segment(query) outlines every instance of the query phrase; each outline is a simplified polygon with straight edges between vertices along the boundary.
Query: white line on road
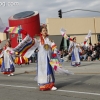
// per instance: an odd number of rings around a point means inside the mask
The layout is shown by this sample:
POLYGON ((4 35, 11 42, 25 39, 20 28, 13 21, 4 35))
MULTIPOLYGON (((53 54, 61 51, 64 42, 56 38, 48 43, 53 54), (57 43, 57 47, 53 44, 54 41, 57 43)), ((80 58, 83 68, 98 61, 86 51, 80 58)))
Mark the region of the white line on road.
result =
MULTIPOLYGON (((66 90, 57 90, 56 91, 63 92, 74 93, 81 94, 85 94, 89 95, 87 94, 92 95, 99 95, 100 97, 100 94, 98 93, 85 92, 74 91, 66 90)), ((0 86, 11 87, 26 88, 38 89, 37 88, 39 87, 32 87, 24 86, 20 86, 12 85, 0 84, 0 86)))
POLYGON ((84 94, 97 95, 99 95, 100 97, 100 94, 99 93, 95 93, 85 92, 74 91, 66 90, 58 90, 56 91, 66 92, 73 93, 84 94))
POLYGON ((38 87, 34 87, 22 86, 10 85, 0 84, 0 86, 11 87, 16 87, 27 88, 31 88, 36 89, 38 87))

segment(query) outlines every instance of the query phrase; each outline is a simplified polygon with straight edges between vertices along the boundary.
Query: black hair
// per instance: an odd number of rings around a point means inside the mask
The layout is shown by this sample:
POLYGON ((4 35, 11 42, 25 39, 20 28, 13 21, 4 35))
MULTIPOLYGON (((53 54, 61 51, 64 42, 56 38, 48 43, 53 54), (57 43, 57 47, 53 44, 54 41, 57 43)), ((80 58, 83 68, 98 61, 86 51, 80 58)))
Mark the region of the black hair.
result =
POLYGON ((47 27, 45 26, 40 26, 40 31, 41 33, 43 28, 47 29, 47 27))
POLYGON ((74 37, 73 40, 77 38, 75 37, 74 37))

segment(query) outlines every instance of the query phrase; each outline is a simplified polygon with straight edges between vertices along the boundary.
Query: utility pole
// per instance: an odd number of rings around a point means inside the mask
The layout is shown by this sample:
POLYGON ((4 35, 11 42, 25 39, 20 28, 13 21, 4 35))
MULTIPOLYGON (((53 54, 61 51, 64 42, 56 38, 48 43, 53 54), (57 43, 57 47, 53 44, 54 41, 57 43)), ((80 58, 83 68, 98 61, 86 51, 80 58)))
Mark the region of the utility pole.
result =
POLYGON ((58 17, 61 18, 62 18, 62 14, 65 13, 66 13, 74 11, 82 11, 95 12, 100 13, 100 11, 91 10, 83 9, 74 9, 63 12, 62 12, 61 8, 58 12, 58 17))

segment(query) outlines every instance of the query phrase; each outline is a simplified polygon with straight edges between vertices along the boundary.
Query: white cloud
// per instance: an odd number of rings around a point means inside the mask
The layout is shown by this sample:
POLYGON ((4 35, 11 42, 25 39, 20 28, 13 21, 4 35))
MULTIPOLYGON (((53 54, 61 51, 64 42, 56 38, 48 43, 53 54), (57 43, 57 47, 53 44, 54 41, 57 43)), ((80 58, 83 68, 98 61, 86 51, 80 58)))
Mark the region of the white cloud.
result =
MULTIPOLYGON (((8 23, 8 18, 13 15, 20 12, 25 11, 39 11, 40 17, 40 19, 41 23, 45 23, 47 17, 48 18, 58 18, 58 10, 61 9, 62 9, 63 12, 74 9, 84 9, 95 10, 99 10, 100 8, 100 0, 48 0, 50 1, 46 0, 12 0, 13 2, 17 2, 20 4, 11 7, 7 5, 5 7, 1 6, 0 7, 0 16, 2 19, 4 23, 8 23)), ((64 12, 63 17, 85 17, 92 16, 97 17, 95 16, 100 16, 100 14, 99 13, 95 13, 80 11, 72 11, 74 12, 65 13, 64 12)), ((4 0, 0 0, 0 3, 4 2, 4 0)), ((10 0, 6 0, 6 3, 10 2, 10 0)))
POLYGON ((87 6, 90 7, 94 7, 98 5, 100 5, 100 1, 93 1, 87 6))

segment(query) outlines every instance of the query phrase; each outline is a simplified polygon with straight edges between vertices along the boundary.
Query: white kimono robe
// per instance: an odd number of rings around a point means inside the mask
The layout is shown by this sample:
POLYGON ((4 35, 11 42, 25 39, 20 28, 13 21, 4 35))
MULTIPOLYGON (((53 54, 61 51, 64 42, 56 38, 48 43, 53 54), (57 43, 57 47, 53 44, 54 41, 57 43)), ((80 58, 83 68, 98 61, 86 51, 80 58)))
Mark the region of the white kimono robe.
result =
POLYGON ((80 65, 80 55, 81 49, 78 47, 76 46, 79 44, 72 42, 69 47, 69 51, 73 45, 73 48, 71 52, 71 64, 72 66, 76 66, 80 65))
POLYGON ((8 51, 9 49, 10 53, 14 53, 15 52, 11 49, 13 48, 7 47, 6 50, 3 51, 3 62, 1 67, 1 71, 4 72, 14 72, 15 70, 15 66, 11 56, 11 54, 7 53, 7 49, 8 51))
POLYGON ((50 49, 46 51, 44 48, 44 45, 41 44, 40 40, 37 42, 39 42, 38 51, 39 49, 38 54, 38 78, 37 81, 38 79, 38 84, 41 85, 48 83, 53 82, 55 81, 53 68, 51 66, 49 62, 51 58, 51 52, 52 54, 51 47, 52 43, 49 39, 49 38, 46 37, 44 40, 45 43, 43 44, 48 44, 50 47, 50 49))

